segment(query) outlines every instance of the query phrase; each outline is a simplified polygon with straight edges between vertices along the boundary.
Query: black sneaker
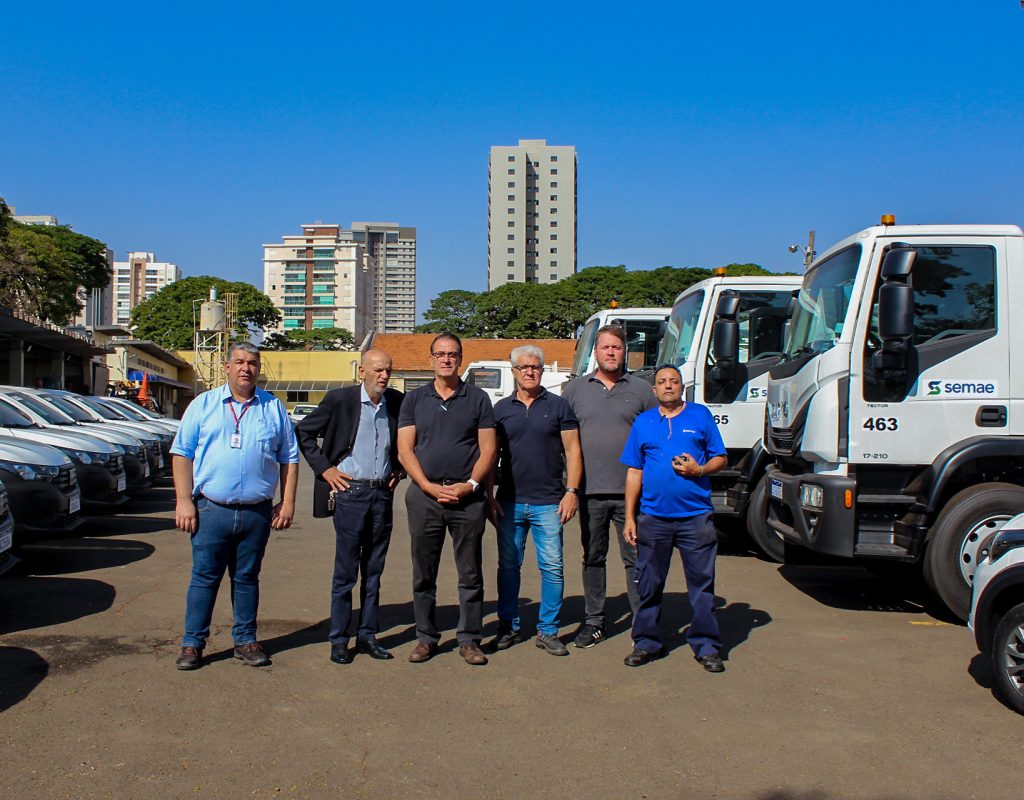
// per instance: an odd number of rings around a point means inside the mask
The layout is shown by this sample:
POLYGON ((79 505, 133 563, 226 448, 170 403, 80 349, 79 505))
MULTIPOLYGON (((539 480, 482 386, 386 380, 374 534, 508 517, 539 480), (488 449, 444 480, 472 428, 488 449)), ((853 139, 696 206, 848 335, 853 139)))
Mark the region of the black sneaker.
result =
POLYGON ((509 625, 505 623, 500 623, 497 635, 492 640, 487 647, 493 651, 499 651, 504 650, 524 641, 523 635, 519 629, 514 629, 509 625))
POLYGON ((725 671, 725 667, 721 657, 716 651, 696 658, 706 671, 714 673, 720 673, 725 671))
POLYGON ((573 642, 574 646, 578 648, 591 648, 604 639, 604 631, 602 627, 588 624, 581 625, 573 642))
POLYGON ((535 642, 537 647, 543 649, 548 653, 555 656, 568 656, 569 652, 555 634, 544 634, 538 633, 535 642))
POLYGON ((656 659, 662 658, 665 654, 664 649, 654 652, 649 652, 634 646, 633 650, 624 660, 625 665, 631 667, 637 667, 645 665, 656 659))

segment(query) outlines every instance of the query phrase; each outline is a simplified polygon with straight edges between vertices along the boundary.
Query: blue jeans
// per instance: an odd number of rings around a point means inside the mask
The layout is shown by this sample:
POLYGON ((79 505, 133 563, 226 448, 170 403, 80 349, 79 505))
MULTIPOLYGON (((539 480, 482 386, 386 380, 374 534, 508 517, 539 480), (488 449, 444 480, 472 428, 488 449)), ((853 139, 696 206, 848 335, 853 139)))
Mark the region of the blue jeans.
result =
POLYGON ((557 635, 564 587, 562 541, 562 528, 557 505, 533 505, 521 503, 501 502, 502 514, 498 527, 498 619, 516 629, 520 627, 518 607, 521 568, 524 557, 527 533, 532 531, 538 566, 541 574, 541 598, 537 629, 540 634, 557 635))
POLYGON ((259 575, 263 556, 269 539, 272 504, 270 500, 251 505, 221 505, 201 496, 196 503, 198 514, 198 528, 191 538, 193 563, 191 580, 186 599, 185 630, 182 645, 203 649, 207 639, 218 589, 225 571, 229 571, 234 619, 232 634, 236 646, 256 641, 256 621, 259 599, 259 575))
POLYGON ((642 514, 637 518, 637 559, 635 567, 639 603, 633 619, 632 637, 637 648, 654 653, 662 649, 660 622, 663 595, 673 551, 677 549, 682 559, 688 598, 692 611, 692 619, 686 631, 686 639, 697 658, 721 651, 721 639, 715 611, 715 561, 717 553, 717 537, 712 511, 688 518, 668 519, 642 514))

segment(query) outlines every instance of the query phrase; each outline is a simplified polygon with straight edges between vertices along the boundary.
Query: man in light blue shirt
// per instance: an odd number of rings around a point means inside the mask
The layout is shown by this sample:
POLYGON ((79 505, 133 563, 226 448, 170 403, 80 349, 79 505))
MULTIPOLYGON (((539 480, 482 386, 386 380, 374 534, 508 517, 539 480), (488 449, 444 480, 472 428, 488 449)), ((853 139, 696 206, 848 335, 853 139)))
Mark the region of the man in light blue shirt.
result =
POLYGON ((226 367, 227 385, 201 394, 186 410, 171 449, 176 497, 176 525, 191 536, 193 562, 192 575, 186 601, 185 632, 176 665, 179 670, 196 669, 201 665, 217 592, 225 570, 229 570, 232 588, 234 656, 254 667, 271 663, 256 635, 260 568, 271 530, 288 528, 293 521, 298 471, 298 449, 294 431, 281 401, 256 386, 261 362, 258 349, 249 343, 234 343, 229 349, 226 367), (281 486, 281 502, 272 505, 278 482, 281 486))

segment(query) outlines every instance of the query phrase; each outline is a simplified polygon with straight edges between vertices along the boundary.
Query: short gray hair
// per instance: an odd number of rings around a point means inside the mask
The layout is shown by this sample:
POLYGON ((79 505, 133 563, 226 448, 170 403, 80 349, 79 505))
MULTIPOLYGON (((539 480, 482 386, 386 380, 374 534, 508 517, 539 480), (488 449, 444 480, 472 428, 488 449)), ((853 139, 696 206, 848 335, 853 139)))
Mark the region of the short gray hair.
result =
POLYGON ((516 347, 511 350, 509 358, 512 366, 516 366, 519 359, 523 357, 531 357, 538 358, 543 366, 545 361, 543 352, 541 348, 535 345, 529 344, 516 347))
POLYGON ((225 361, 230 362, 235 352, 239 350, 254 355, 260 360, 260 351, 256 346, 249 342, 235 342, 230 344, 225 361))

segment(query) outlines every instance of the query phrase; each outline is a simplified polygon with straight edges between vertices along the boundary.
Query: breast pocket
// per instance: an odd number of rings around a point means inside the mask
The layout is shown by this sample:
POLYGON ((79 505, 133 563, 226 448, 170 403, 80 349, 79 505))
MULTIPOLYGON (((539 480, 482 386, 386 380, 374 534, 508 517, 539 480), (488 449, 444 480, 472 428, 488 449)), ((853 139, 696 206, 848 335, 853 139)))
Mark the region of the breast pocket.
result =
POLYGON ((258 442, 262 449, 268 452, 276 452, 280 445, 281 439, 281 432, 279 426, 270 420, 260 420, 255 430, 258 442))

